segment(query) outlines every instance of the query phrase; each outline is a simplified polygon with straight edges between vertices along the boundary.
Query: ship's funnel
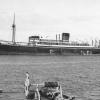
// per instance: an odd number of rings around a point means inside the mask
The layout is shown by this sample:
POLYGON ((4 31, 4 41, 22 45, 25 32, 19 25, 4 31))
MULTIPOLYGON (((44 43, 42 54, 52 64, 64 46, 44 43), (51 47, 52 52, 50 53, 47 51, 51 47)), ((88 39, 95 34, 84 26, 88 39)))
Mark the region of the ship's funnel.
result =
POLYGON ((68 33, 62 33, 62 41, 65 42, 69 42, 69 40, 70 34, 68 33))

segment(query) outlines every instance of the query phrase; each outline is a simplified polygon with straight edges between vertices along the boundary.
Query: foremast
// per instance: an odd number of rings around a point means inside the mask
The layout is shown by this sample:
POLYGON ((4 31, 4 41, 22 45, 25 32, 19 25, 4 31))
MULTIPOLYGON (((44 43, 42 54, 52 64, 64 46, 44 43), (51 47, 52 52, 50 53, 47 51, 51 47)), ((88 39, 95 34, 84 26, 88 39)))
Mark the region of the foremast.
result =
POLYGON ((15 44, 15 35, 16 31, 15 18, 15 13, 14 16, 12 27, 12 43, 15 44))

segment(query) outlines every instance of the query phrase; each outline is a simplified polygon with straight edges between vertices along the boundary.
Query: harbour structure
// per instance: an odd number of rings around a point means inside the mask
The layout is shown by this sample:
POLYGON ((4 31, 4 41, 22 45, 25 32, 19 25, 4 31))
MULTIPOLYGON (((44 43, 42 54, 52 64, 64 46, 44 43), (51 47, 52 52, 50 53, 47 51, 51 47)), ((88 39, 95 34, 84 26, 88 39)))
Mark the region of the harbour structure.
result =
POLYGON ((74 55, 74 54, 81 55, 85 55, 96 54, 100 54, 100 48, 96 46, 91 45, 87 43, 70 42, 69 37, 70 39, 70 33, 64 33, 57 35, 56 34, 56 38, 55 40, 45 39, 44 39, 37 35, 34 35, 29 37, 29 41, 27 43, 25 42, 17 42, 15 41, 16 29, 15 19, 15 15, 14 14, 14 18, 12 26, 12 41, 6 41, 0 40, 0 54, 24 54, 41 55, 71 55, 69 54, 74 55))

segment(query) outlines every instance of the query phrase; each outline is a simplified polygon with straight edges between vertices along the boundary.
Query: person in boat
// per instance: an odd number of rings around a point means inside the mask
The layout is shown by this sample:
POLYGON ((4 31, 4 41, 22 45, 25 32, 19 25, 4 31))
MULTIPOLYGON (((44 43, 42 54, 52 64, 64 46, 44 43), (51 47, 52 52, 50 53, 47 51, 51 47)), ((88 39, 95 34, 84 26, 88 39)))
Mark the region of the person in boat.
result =
POLYGON ((29 89, 30 83, 29 78, 29 74, 30 73, 26 72, 26 76, 25 85, 25 95, 27 96, 29 93, 29 89))
POLYGON ((25 95, 27 99, 31 99, 40 100, 40 94, 38 88, 38 84, 36 85, 36 89, 32 89, 33 87, 32 83, 31 85, 29 79, 29 74, 30 73, 26 72, 26 76, 25 85, 25 95))

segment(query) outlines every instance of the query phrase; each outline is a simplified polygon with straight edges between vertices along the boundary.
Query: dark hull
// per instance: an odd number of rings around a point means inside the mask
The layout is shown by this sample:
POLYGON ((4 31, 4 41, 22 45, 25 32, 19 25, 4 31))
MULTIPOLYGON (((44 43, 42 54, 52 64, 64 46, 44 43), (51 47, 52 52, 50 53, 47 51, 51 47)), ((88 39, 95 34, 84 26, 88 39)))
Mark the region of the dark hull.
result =
POLYGON ((45 47, 41 46, 43 47, 35 46, 31 47, 33 46, 24 46, 10 45, 0 44, 0 55, 10 55, 8 54, 12 55, 16 55, 20 54, 18 55, 22 54, 20 55, 24 54, 27 55, 25 54, 32 55, 81 55, 82 53, 81 52, 82 50, 85 54, 88 50, 89 52, 89 54, 100 54, 100 47, 99 49, 97 48, 80 48, 82 47, 76 48, 75 47, 73 48, 70 47, 70 48, 65 47, 67 48, 54 47, 50 47, 50 46, 47 47, 43 46, 45 47), (52 52, 49 51, 53 50, 52 51, 52 52))
POLYGON ((20 54, 18 55, 23 54, 30 54, 34 55, 39 54, 49 54, 49 49, 47 48, 43 49, 45 48, 35 47, 36 46, 32 47, 28 46, 23 46, 9 45, 5 45, 1 44, 0 47, 0 55, 9 54, 13 54, 11 55, 16 54, 20 54))

